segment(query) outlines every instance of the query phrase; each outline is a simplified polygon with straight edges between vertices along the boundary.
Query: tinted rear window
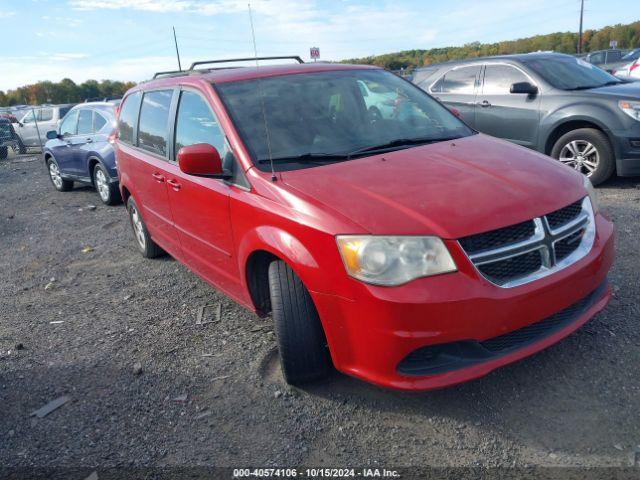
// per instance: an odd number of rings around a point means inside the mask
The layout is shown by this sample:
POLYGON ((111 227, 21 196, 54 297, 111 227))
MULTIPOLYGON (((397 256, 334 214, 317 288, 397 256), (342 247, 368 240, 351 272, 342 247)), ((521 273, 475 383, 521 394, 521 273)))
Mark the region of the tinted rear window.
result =
POLYGON ((140 117, 138 133, 138 146, 151 152, 164 156, 166 155, 167 137, 167 130, 169 115, 169 111, 173 94, 173 90, 149 91, 144 95, 140 112, 140 117))
POLYGON ((135 92, 127 97, 124 103, 119 117, 118 128, 118 137, 120 141, 130 144, 133 144, 134 134, 134 125, 136 124, 139 110, 141 96, 142 96, 141 92, 135 92))
POLYGON ((59 118, 63 118, 70 110, 73 107, 61 107, 59 111, 59 118))

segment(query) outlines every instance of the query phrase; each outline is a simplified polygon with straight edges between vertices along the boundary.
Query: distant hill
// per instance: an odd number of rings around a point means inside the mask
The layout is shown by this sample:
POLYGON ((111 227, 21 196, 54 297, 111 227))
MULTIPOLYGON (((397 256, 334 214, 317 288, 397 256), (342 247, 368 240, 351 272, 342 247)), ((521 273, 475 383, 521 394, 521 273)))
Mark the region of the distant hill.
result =
MULTIPOLYGON (((577 53, 578 33, 570 32, 559 32, 544 35, 540 35, 519 39, 487 44, 476 42, 470 43, 463 46, 426 49, 417 49, 366 57, 343 60, 343 63, 371 64, 381 66, 391 70, 408 69, 440 62, 492 55, 504 54, 525 53, 537 51, 554 51, 564 53, 577 53)), ((633 48, 640 47, 640 20, 629 24, 608 26, 598 30, 586 30, 583 35, 583 52, 605 49, 609 48, 609 40, 618 40, 618 48, 633 48)))

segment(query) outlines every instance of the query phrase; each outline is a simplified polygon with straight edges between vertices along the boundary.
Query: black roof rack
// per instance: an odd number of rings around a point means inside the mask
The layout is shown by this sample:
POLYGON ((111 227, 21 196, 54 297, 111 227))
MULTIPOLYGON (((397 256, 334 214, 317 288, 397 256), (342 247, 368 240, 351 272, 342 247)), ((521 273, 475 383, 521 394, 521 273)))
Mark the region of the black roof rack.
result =
MULTIPOLYGON (((192 63, 188 70, 166 71, 158 72, 154 74, 153 79, 165 76, 176 76, 187 75, 199 71, 194 68, 203 65, 236 62, 246 62, 260 60, 281 60, 288 59, 295 60, 300 64, 304 63, 300 56, 270 56, 268 57, 257 57, 241 58, 229 59, 215 60, 199 61, 192 63)), ((218 69, 238 68, 236 67, 219 67, 218 69)), ((203 69, 201 70, 213 70, 217 68, 203 69)))

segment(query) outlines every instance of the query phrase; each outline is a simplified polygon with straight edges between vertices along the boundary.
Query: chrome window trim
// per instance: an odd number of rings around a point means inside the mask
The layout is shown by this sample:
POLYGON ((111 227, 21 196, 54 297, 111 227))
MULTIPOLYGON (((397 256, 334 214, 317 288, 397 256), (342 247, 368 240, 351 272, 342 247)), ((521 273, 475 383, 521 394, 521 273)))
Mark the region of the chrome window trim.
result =
POLYGON ((535 228, 534 234, 528 239, 516 243, 470 255, 469 256, 459 242, 460 247, 476 270, 479 275, 494 285, 501 288, 512 288, 530 283, 553 274, 575 263, 585 257, 592 250, 595 239, 595 217, 589 197, 585 196, 582 201, 582 213, 576 218, 558 228, 552 230, 549 226, 546 216, 534 218, 535 228), (539 249, 542 256, 542 266, 536 271, 521 277, 499 284, 493 281, 477 267, 522 255, 539 249), (573 234, 584 229, 579 246, 568 256, 559 261, 555 261, 555 244, 573 234))

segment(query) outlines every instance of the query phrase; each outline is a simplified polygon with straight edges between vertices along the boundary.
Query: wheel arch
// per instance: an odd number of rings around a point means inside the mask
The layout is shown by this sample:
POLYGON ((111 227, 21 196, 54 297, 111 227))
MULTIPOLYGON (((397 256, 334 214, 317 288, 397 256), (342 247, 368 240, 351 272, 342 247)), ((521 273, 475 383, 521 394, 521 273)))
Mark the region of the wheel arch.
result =
POLYGON ((614 144, 612 141, 610 134, 606 127, 596 120, 592 119, 576 118, 571 118, 558 123, 553 128, 549 133, 545 141, 544 152, 546 155, 550 155, 557 140, 567 133, 582 128, 590 128, 601 131, 607 138, 613 149, 614 144))

